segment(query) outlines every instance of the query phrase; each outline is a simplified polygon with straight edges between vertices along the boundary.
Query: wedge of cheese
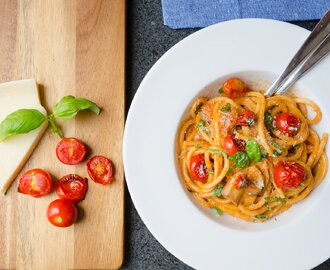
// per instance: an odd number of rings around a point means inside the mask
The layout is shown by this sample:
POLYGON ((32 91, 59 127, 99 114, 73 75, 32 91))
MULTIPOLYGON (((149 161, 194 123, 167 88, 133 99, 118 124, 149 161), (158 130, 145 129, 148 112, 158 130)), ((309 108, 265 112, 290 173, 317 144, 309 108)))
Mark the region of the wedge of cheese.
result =
MULTIPOLYGON (((1 192, 5 193, 28 159, 47 127, 47 123, 45 122, 38 128, 28 133, 13 136, 0 143, 0 186, 1 192)), ((39 95, 38 86, 35 80, 31 79, 32 80, 26 80, 16 81, 0 84, 0 123, 11 113, 19 109, 36 109, 46 115, 46 110, 41 105, 39 95)))

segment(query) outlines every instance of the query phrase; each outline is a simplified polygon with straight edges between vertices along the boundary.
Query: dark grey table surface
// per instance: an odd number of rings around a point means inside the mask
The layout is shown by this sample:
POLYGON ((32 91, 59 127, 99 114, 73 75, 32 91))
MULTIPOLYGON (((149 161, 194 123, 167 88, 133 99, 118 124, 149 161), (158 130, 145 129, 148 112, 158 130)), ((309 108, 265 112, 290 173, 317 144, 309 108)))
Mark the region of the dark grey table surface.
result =
MULTIPOLYGON (((169 49, 175 44, 199 29, 191 29, 173 30, 163 25, 161 4, 161 0, 127 0, 127 74, 126 97, 126 108, 128 110, 135 93, 139 85, 148 71, 157 60, 169 49)), ((157 241, 149 231, 139 216, 134 206, 128 191, 126 188, 125 211, 125 257, 122 269, 146 270, 151 269, 192 269, 172 255, 157 241)), ((316 21, 293 22, 294 23, 310 30, 315 26, 316 21)), ((330 269, 330 259, 314 269, 321 270, 330 269)), ((218 266, 221 267, 221 258, 218 266)))

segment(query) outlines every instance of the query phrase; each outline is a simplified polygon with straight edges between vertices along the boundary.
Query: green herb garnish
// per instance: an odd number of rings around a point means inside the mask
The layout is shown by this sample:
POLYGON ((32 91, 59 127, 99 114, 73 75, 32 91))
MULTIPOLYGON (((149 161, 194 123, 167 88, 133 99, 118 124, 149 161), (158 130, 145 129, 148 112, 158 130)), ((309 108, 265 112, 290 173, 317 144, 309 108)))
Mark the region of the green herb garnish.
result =
POLYGON ((274 209, 270 206, 268 205, 270 204, 265 204, 265 207, 268 208, 266 209, 270 211, 274 209))
POLYGON ((215 206, 211 207, 216 210, 217 213, 220 217, 222 215, 222 211, 219 207, 215 206))
POLYGON ((204 120, 200 120, 196 125, 197 128, 202 131, 206 133, 207 134, 209 134, 209 132, 206 128, 205 126, 206 122, 204 120))
POLYGON ((261 215, 256 215, 255 218, 258 219, 267 219, 270 217, 268 215, 264 214, 259 214, 261 215))
POLYGON ((201 113, 201 108, 203 105, 203 103, 200 103, 200 104, 196 106, 195 113, 196 116, 200 111, 201 113))
POLYGON ((271 143, 276 149, 274 152, 274 156, 276 157, 282 154, 285 150, 284 148, 279 145, 279 144, 275 142, 271 142, 271 143))
POLYGON ((231 105, 232 104, 228 103, 222 107, 221 110, 222 111, 231 111, 231 105))
POLYGON ((222 192, 223 186, 224 185, 220 183, 213 191, 213 195, 216 197, 220 197, 222 192))
POLYGON ((223 93, 223 88, 221 86, 218 90, 218 93, 221 94, 223 93))
POLYGON ((261 159, 263 159, 267 158, 268 154, 266 150, 264 149, 260 149, 261 157, 261 159))
POLYGON ((260 148, 258 143, 254 140, 249 139, 246 144, 246 152, 248 156, 252 161, 257 162, 261 160, 261 153, 260 148))
POLYGON ((246 152, 242 152, 240 151, 229 157, 229 159, 233 161, 236 166, 242 168, 249 166, 250 160, 246 152))
POLYGON ((237 166, 235 164, 229 168, 226 174, 227 175, 229 175, 237 166))
POLYGON ((279 202, 284 205, 285 203, 286 205, 286 200, 280 197, 276 196, 274 197, 265 197, 264 199, 266 203, 274 202, 275 201, 279 202))
POLYGON ((208 148, 207 151, 208 151, 212 154, 221 154, 225 157, 228 157, 226 153, 223 151, 218 149, 214 149, 208 148))
POLYGON ((214 171, 208 170, 207 169, 208 174, 213 175, 214 175, 214 171))
POLYGON ((266 127, 268 131, 276 130, 276 128, 274 124, 274 120, 270 113, 271 112, 266 111, 264 116, 264 120, 266 127))
POLYGON ((301 187, 305 187, 306 186, 305 182, 301 182, 300 185, 301 187))

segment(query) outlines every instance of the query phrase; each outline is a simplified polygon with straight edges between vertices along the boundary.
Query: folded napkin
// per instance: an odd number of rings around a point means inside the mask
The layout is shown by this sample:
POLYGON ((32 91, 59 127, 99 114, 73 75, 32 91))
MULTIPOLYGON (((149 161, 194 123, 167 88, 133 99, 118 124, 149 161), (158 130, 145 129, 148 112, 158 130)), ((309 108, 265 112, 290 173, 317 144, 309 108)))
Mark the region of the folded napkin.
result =
POLYGON ((204 27, 215 23, 232 19, 243 18, 268 18, 286 21, 290 21, 311 20, 320 19, 330 7, 330 0, 162 0, 162 4, 164 24, 174 29, 181 28, 189 28, 204 27))

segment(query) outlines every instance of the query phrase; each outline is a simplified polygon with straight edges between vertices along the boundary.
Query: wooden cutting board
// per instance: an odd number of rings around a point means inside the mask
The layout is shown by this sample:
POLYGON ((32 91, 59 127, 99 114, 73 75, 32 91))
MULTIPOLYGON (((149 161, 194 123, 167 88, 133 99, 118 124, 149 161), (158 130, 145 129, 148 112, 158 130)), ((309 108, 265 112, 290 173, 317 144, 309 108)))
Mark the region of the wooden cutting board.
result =
MULTIPOLYGON (((22 79, 35 78, 41 85, 42 104, 49 112, 60 98, 69 94, 90 99, 104 109, 99 117, 91 112, 82 112, 76 119, 60 122, 66 137, 78 137, 89 146, 89 156, 96 154, 105 155, 112 159, 115 169, 115 180, 111 185, 103 186, 90 181, 85 201, 79 203, 79 221, 73 226, 63 229, 52 226, 46 218, 46 210, 49 203, 57 198, 54 191, 48 196, 38 199, 17 193, 17 178, 6 195, 0 195, 0 269, 57 269, 118 269, 123 261, 124 209, 124 186, 122 156, 122 139, 124 124, 125 22, 125 0, 1 0, 0 7, 0 82, 22 79)), ((59 163, 55 155, 55 148, 59 138, 48 130, 45 134, 22 171, 38 167, 47 170, 56 179, 68 173, 76 173, 87 178, 86 163, 76 166, 70 166, 59 163)))

